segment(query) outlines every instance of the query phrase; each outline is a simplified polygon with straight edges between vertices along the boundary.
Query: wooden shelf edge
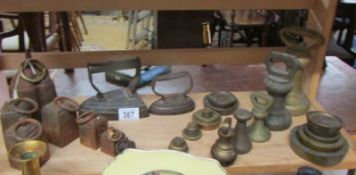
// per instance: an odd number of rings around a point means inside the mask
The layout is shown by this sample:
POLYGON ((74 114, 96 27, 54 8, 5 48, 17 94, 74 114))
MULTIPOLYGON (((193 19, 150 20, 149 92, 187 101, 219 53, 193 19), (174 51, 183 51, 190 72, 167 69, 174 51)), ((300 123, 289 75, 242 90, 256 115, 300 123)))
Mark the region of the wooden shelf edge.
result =
POLYGON ((91 0, 63 0, 59 1, 37 0, 0 0, 0 11, 24 12, 35 11, 67 11, 90 10, 206 10, 217 9, 221 10, 225 9, 229 10, 234 9, 310 9, 314 4, 315 0, 266 0, 262 1, 258 0, 251 0, 247 4, 245 0, 224 0, 218 3, 216 0, 201 0, 197 1, 183 0, 178 1, 172 0, 127 0, 123 1, 109 0, 102 0, 98 2, 91 0))

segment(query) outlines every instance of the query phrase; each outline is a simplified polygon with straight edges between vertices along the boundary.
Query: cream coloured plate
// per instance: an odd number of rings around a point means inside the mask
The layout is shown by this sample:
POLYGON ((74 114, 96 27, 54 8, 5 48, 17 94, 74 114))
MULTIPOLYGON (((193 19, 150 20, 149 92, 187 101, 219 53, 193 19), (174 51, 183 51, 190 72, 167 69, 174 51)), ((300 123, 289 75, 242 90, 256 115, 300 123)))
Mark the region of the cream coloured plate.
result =
POLYGON ((165 150, 145 151, 134 149, 127 149, 121 154, 116 157, 116 159, 109 163, 109 164, 104 170, 102 174, 105 175, 198 175, 202 174, 207 175, 225 175, 227 174, 217 161, 213 159, 195 157, 192 155, 176 151, 169 150, 165 150))

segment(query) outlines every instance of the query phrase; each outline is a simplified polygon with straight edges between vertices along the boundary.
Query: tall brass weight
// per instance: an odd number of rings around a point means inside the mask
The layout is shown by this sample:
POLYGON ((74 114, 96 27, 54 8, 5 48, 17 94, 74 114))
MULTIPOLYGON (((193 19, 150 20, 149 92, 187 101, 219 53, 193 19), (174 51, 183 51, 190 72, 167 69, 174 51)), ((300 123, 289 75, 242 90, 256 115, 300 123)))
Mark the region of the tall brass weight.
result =
POLYGON ((288 49, 287 48, 287 53, 293 54, 293 55, 297 56, 298 71, 295 74, 293 81, 293 88, 286 98, 286 107, 288 111, 290 111, 293 116, 299 116, 304 114, 309 111, 310 106, 310 102, 308 98, 303 91, 303 77, 304 71, 308 66, 311 60, 311 51, 319 48, 325 43, 325 39, 323 35, 316 31, 300 27, 287 27, 282 29, 279 34, 282 40, 286 45, 288 49))
POLYGON ((287 94, 291 91, 293 86, 292 81, 294 75, 297 70, 296 56, 281 52, 271 52, 269 56, 267 57, 266 62, 266 66, 268 74, 264 82, 268 94, 272 96, 274 100, 273 104, 269 112, 269 116, 266 120, 266 124, 269 129, 275 131, 280 131, 288 129, 291 125, 292 121, 290 112, 285 108, 285 101, 287 94), (284 70, 280 68, 276 68, 275 62, 280 62, 284 64, 288 69, 284 70))
POLYGON ((18 163, 21 164, 22 175, 39 175, 41 174, 40 169, 40 165, 39 158, 47 152, 47 144, 44 142, 36 140, 30 140, 22 142, 16 144, 11 147, 8 153, 9 159, 18 163))

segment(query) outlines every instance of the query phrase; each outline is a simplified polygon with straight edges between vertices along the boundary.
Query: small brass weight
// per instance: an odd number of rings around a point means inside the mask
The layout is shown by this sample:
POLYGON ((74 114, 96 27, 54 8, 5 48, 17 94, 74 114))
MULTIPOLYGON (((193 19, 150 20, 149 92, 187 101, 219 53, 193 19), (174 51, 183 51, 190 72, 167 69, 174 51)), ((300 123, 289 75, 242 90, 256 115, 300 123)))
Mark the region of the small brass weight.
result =
POLYGON ((13 161, 18 163, 21 164, 22 175, 41 175, 39 158, 47 152, 47 144, 44 142, 36 140, 26 140, 28 141, 21 142, 16 144, 11 147, 8 153, 9 158, 13 161))
POLYGON ((240 108, 234 112, 234 116, 236 119, 237 120, 235 128, 234 143, 235 148, 238 154, 244 154, 249 152, 252 148, 252 144, 249 138, 248 133, 247 127, 246 125, 247 121, 251 119, 251 114, 248 110, 240 108))
POLYGON ((260 92, 255 92, 251 94, 251 101, 253 106, 252 115, 254 118, 253 124, 250 126, 248 128, 249 137, 252 142, 264 142, 269 140, 271 136, 270 130, 265 126, 265 120, 268 116, 268 109, 272 106, 273 102, 273 98, 270 96, 264 93, 260 92))
POLYGON ((271 95, 274 99, 273 105, 269 111, 269 115, 266 120, 266 124, 269 129, 275 131, 282 131, 288 129, 291 125, 292 121, 290 112, 285 108, 285 101, 287 94, 291 91, 293 87, 292 80, 296 71, 298 67, 297 68, 296 56, 281 52, 271 52, 266 60, 266 66, 268 74, 264 82, 267 91, 269 95, 271 95), (279 69, 274 66, 274 62, 280 62, 286 64, 284 65, 289 68, 285 70, 279 68, 279 69))
POLYGON ((303 72, 308 66, 311 60, 311 51, 319 48, 325 43, 325 39, 323 35, 316 31, 300 27, 290 26, 291 27, 286 27, 280 30, 279 34, 282 40, 287 46, 287 53, 293 54, 293 55, 297 56, 298 70, 295 74, 293 79, 293 83, 294 87, 293 88, 286 98, 286 107, 288 111, 290 111, 293 116, 299 116, 304 114, 309 111, 310 106, 310 102, 306 95, 304 94, 303 89, 303 72))

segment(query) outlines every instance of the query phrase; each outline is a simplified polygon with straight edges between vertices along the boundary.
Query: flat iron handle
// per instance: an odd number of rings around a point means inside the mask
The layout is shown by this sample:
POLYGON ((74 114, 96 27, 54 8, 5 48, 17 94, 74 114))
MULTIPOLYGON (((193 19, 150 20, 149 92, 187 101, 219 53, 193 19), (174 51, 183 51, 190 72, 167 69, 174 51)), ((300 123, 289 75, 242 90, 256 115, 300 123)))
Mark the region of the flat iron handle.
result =
POLYGON ((96 73, 105 72, 115 71, 125 69, 135 68, 136 69, 135 76, 129 83, 128 88, 131 93, 135 92, 137 86, 139 82, 141 74, 141 63, 139 57, 138 57, 127 59, 115 61, 111 61, 99 63, 88 63, 87 67, 88 69, 89 82, 96 91, 97 93, 97 97, 102 98, 103 98, 103 94, 102 93, 93 82, 93 78, 92 74, 96 73))
POLYGON ((272 51, 267 57, 266 60, 266 65, 267 71, 269 75, 281 78, 288 80, 292 80, 296 72, 299 68, 300 64, 295 55, 288 54, 288 53, 272 51), (285 72, 279 69, 274 68, 272 64, 276 61, 281 62, 285 64, 288 68, 285 72))
POLYGON ((153 92, 157 95, 163 98, 165 98, 165 95, 158 92, 157 93, 156 86, 156 82, 159 81, 164 81, 173 80, 175 79, 187 77, 189 80, 189 86, 184 90, 182 94, 185 96, 192 90, 193 86, 193 81, 191 76, 188 72, 184 71, 182 72, 172 73, 170 74, 158 76, 155 78, 153 80, 151 84, 153 92))

